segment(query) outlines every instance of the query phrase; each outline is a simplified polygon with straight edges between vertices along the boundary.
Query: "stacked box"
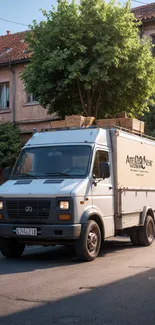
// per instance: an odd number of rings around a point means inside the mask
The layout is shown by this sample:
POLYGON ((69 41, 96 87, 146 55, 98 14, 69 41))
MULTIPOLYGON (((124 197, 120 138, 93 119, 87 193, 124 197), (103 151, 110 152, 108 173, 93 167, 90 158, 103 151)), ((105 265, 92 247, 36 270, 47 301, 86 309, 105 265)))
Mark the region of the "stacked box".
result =
POLYGON ((112 119, 104 119, 98 120, 96 121, 98 126, 100 127, 117 126, 127 129, 128 129, 135 132, 142 134, 144 133, 144 122, 136 119, 128 118, 114 118, 112 119))
POLYGON ((127 128, 125 129, 130 129, 135 132, 137 132, 143 134, 144 132, 144 122, 136 119, 128 118, 126 119, 124 119, 122 127, 127 128))
POLYGON ((62 120, 58 121, 51 121, 51 126, 53 129, 62 128, 66 128, 66 121, 65 120, 62 120))
POLYGON ((96 123, 99 127, 103 128, 102 127, 114 126, 118 125, 116 126, 121 126, 120 123, 119 119, 120 120, 121 119, 115 118, 111 118, 113 119, 102 119, 96 120, 96 123))
POLYGON ((70 116, 66 116, 65 118, 66 126, 69 127, 80 127, 84 125, 85 121, 85 117, 78 115, 74 115, 70 116))

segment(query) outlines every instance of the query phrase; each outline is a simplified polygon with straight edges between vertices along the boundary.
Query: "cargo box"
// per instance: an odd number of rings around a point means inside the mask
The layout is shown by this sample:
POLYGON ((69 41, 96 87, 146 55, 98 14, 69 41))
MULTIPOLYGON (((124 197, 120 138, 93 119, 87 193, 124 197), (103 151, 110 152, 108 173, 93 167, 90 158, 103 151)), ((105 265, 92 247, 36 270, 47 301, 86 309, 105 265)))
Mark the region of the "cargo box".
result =
POLYGON ((51 127, 55 129, 58 128, 58 129, 61 128, 66 128, 66 121, 65 120, 61 120, 59 121, 52 121, 51 123, 51 127))
POLYGON ((69 127, 80 127, 84 125, 85 121, 85 117, 77 115, 74 115, 70 116, 66 116, 65 118, 66 126, 69 127))
POLYGON ((101 119, 96 122, 98 126, 104 128, 102 127, 115 126, 119 126, 123 128, 128 129, 137 133, 142 134, 144 133, 144 122, 136 119, 128 118, 115 118, 111 119, 101 119))

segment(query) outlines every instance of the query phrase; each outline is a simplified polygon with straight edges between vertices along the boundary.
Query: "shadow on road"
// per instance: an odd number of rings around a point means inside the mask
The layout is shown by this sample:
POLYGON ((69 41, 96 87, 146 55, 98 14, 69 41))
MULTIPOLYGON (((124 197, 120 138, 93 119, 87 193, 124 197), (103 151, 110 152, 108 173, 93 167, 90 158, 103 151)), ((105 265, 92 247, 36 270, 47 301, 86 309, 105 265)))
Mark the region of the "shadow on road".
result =
MULTIPOLYGON (((33 248, 28 248, 20 259, 6 259, 1 256, 0 263, 0 274, 9 274, 26 272, 30 272, 34 270, 52 268, 60 266, 69 265, 80 263, 76 256, 75 252, 74 247, 66 247, 61 246, 54 248, 49 247, 47 248, 37 247, 37 249, 33 248)), ((114 240, 112 241, 107 241, 102 248, 100 253, 100 257, 110 254, 115 254, 121 251, 121 250, 125 250, 134 249, 130 241, 128 239, 125 243, 123 240, 114 240)))
MULTIPOLYGON (((155 269, 149 269, 151 270, 139 274, 104 286, 93 288, 90 287, 79 289, 79 294, 61 299, 53 302, 45 302, 41 301, 40 304, 32 308, 28 308, 25 304, 25 310, 8 315, 0 318, 0 325, 36 325, 62 325, 60 324, 77 325, 135 325, 139 324, 154 325, 155 323, 154 293, 155 281, 155 269)), ((29 299, 31 303, 31 296, 29 299)))

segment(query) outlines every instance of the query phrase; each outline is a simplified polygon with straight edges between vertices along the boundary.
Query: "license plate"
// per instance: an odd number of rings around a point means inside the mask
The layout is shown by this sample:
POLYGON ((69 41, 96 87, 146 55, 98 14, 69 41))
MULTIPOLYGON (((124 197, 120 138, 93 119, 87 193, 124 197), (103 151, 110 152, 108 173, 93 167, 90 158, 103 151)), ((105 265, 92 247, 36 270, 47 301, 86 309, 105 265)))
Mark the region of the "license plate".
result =
POLYGON ((17 235, 26 236, 37 236, 37 228, 16 228, 16 233, 17 235))

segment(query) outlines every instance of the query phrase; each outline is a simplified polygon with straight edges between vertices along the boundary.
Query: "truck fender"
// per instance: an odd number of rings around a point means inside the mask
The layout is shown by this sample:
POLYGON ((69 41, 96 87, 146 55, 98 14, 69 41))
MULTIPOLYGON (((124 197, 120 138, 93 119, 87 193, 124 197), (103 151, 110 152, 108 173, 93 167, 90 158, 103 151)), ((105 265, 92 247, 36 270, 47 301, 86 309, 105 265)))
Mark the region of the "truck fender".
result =
POLYGON ((145 222, 145 220, 147 216, 148 215, 152 216, 152 217, 155 222, 154 212, 150 206, 144 206, 143 210, 140 215, 140 226, 143 226, 145 222))
POLYGON ((101 232, 102 240, 104 240, 104 235, 105 233, 104 228, 104 224, 103 219, 102 217, 97 209, 90 207, 92 208, 89 208, 85 211, 84 212, 81 219, 81 223, 84 225, 82 226, 86 225, 88 220, 92 220, 96 221, 96 222, 100 228, 101 232))

